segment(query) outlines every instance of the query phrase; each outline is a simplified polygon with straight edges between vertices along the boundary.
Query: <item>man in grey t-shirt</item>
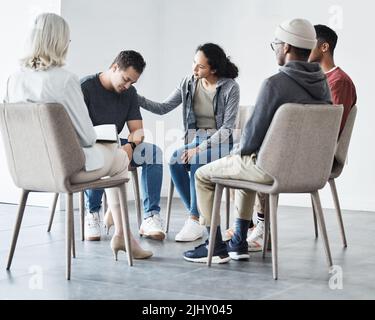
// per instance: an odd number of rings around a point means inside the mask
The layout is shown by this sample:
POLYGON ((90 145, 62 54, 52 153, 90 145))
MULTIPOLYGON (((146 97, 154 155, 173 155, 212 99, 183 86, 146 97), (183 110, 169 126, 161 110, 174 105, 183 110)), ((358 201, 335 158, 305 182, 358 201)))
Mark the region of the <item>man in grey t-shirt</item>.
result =
MULTIPOLYGON (((142 167, 141 187, 143 195, 144 213, 144 219, 139 231, 141 235, 147 236, 153 239, 162 240, 166 237, 161 225, 160 213, 160 197, 163 171, 162 162, 162 151, 155 145, 143 142, 143 123, 141 114, 139 109, 137 93, 133 85, 144 71, 145 63, 142 56, 134 51, 121 51, 107 71, 93 75, 87 76, 81 80, 81 86, 90 117, 94 125, 115 124, 119 134, 126 124, 129 130, 129 135, 127 139, 121 139, 122 148, 128 155, 131 167, 142 167)), ((86 207, 89 212, 86 219, 86 240, 100 240, 100 234, 99 211, 101 207, 101 200, 104 190, 86 190, 86 207)), ((107 229, 111 226, 112 219, 108 211, 105 218, 107 229)))

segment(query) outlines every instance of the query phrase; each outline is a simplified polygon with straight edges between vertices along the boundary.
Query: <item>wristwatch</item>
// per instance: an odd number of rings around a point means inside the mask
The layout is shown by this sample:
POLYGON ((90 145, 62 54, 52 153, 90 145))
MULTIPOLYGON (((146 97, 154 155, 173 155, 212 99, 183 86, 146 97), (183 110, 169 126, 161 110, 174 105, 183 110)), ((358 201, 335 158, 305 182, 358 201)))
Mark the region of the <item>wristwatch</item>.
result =
POLYGON ((127 142, 131 145, 133 152, 134 150, 137 146, 136 143, 132 142, 127 142))

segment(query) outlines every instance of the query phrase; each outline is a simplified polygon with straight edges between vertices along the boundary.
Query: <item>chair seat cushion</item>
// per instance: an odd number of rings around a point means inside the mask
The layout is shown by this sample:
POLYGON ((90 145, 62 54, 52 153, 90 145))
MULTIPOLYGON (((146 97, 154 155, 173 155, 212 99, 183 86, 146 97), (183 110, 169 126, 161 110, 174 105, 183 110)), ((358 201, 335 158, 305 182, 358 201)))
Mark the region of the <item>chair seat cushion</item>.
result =
POLYGON ((93 181, 76 184, 71 184, 70 187, 70 192, 74 193, 82 191, 88 189, 105 188, 126 183, 130 180, 129 179, 126 175, 121 174, 123 175, 118 175, 111 177, 106 177, 96 180, 93 181))
POLYGON ((271 193, 274 188, 274 184, 270 185, 262 184, 248 181, 240 180, 229 179, 219 178, 210 178, 211 182, 235 189, 244 189, 253 190, 259 192, 267 193, 271 193))

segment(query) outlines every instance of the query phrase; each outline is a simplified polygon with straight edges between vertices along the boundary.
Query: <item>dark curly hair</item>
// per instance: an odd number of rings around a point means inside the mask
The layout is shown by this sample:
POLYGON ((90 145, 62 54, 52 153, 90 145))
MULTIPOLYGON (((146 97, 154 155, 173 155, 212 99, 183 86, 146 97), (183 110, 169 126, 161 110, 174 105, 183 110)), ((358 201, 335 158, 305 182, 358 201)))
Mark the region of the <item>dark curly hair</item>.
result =
POLYGON ((238 68, 235 64, 231 62, 229 57, 227 57, 223 49, 219 45, 212 43, 207 43, 199 46, 195 52, 202 51, 206 57, 211 68, 211 69, 215 70, 215 76, 222 77, 234 79, 238 76, 238 68))
POLYGON ((133 67, 137 72, 141 74, 145 68, 146 64, 141 54, 135 51, 131 50, 126 50, 128 51, 121 51, 114 60, 112 64, 111 63, 111 67, 115 64, 117 64, 121 70, 125 70, 129 67, 133 67))

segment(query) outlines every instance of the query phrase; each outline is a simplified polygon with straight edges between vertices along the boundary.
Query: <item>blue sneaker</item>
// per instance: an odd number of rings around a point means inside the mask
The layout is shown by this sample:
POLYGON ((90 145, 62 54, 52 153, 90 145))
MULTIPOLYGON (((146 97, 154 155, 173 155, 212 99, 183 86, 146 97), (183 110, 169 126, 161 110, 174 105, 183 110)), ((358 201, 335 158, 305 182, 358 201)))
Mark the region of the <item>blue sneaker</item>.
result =
MULTIPOLYGON (((202 263, 207 263, 208 249, 208 240, 206 240, 206 242, 200 245, 193 250, 191 250, 184 252, 184 259, 191 262, 202 263)), ((222 245, 217 248, 214 248, 214 251, 212 259, 212 263, 221 264, 229 262, 231 260, 230 256, 229 256, 225 245, 222 245)))
POLYGON ((231 259, 236 260, 248 260, 250 257, 248 251, 248 244, 246 240, 241 242, 242 243, 237 243, 231 239, 226 243, 227 245, 227 250, 231 259))

